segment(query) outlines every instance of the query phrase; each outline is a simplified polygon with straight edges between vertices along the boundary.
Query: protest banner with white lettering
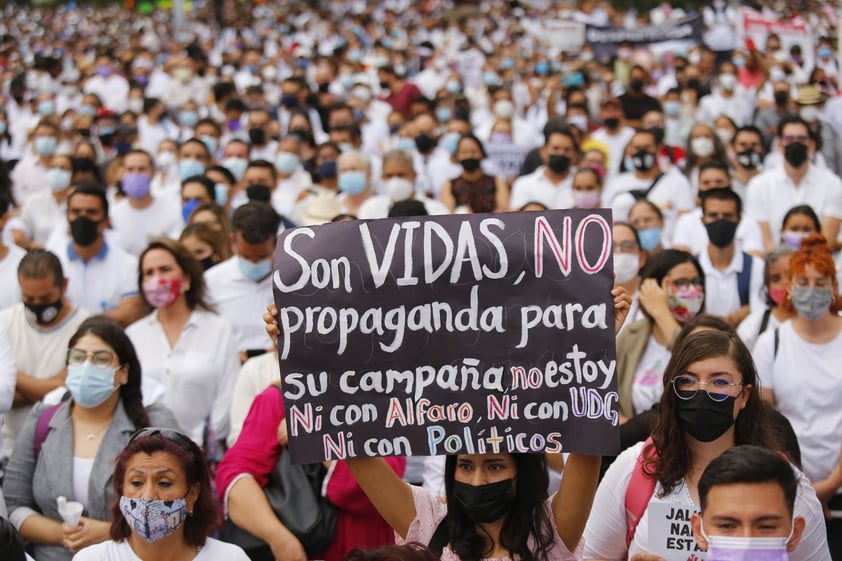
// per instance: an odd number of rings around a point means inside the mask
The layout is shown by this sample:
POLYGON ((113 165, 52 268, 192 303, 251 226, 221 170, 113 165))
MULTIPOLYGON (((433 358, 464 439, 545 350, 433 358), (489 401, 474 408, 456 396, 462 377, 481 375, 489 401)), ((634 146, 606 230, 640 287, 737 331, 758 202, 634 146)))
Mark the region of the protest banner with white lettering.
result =
POLYGON ((298 463, 362 456, 574 451, 594 454, 615 453, 619 447, 616 382, 611 215, 609 210, 585 211, 571 210, 355 221, 286 230, 279 236, 273 278, 280 330, 279 349, 291 458, 298 463))
POLYGON ((701 15, 694 15, 679 21, 671 22, 659 25, 642 26, 633 28, 613 27, 606 27, 587 25, 585 33, 586 43, 592 47, 598 60, 606 60, 615 54, 620 43, 627 42, 637 46, 648 46, 654 49, 656 44, 668 44, 676 48, 683 45, 686 49, 695 44, 701 43, 704 29, 704 23, 701 15))
POLYGON ((699 547, 692 532, 691 517, 696 510, 695 506, 691 504, 667 503, 652 501, 648 507, 648 520, 650 553, 660 557, 665 561, 704 561, 707 553, 699 547))

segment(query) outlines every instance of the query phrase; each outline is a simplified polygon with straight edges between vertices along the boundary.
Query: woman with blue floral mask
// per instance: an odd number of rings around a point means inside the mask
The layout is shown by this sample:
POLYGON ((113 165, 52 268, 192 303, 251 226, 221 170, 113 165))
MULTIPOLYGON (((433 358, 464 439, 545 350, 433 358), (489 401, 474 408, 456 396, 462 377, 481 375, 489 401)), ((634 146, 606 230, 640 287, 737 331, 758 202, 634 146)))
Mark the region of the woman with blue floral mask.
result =
POLYGON ((115 500, 110 481, 115 457, 120 453, 134 431, 153 423, 165 426, 176 426, 175 418, 165 407, 153 404, 144 409, 141 393, 141 369, 134 347, 119 325, 109 318, 98 316, 85 320, 68 342, 66 382, 69 398, 55 405, 43 404, 36 405, 17 437, 15 448, 8 465, 3 487, 10 519, 31 547, 33 555, 40 561, 68 561, 77 550, 109 539, 110 509, 115 500), (59 496, 82 504, 84 509, 78 521, 66 518, 66 513, 56 502, 59 496))
MULTIPOLYGON (((801 240, 800 248, 790 258, 784 308, 798 315, 774 330, 761 335, 754 349, 754 357, 763 381, 763 396, 788 418, 797 436, 801 449, 805 474, 810 478, 820 498, 831 511, 842 510, 842 462, 840 458, 842 426, 842 377, 839 366, 842 362, 842 303, 831 249, 821 234, 813 234, 801 240)), ((842 519, 835 517, 827 520, 827 535, 832 557, 836 560, 842 553, 842 519)))
POLYGON ((116 460, 113 476, 114 495, 119 498, 112 508, 113 520, 110 525, 110 540, 85 549, 74 557, 74 561, 89 561, 106 559, 116 561, 156 561, 160 559, 187 559, 195 561, 247 561, 248 557, 238 546, 218 541, 209 537, 217 525, 219 513, 213 498, 208 468, 200 448, 184 435, 173 429, 149 427, 134 434, 116 460))

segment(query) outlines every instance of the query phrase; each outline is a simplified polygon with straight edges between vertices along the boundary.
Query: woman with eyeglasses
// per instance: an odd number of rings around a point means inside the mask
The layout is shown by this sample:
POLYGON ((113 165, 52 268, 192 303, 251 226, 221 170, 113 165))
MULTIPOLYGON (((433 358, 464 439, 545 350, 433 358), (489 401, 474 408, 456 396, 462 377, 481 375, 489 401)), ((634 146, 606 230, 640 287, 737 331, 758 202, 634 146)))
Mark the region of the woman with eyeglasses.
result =
POLYGON ((689 253, 678 250, 667 249, 649 257, 640 275, 641 279, 638 294, 639 309, 645 317, 623 328, 617 339, 617 370, 620 411, 623 421, 648 410, 659 401, 663 391, 662 376, 666 365, 670 358, 672 346, 681 326, 703 311, 705 298, 704 287, 704 274, 697 260, 689 253))
POLYGON ((842 517, 838 513, 842 508, 842 399, 842 319, 839 315, 842 306, 835 266, 830 248, 821 234, 813 234, 803 240, 799 249, 790 258, 783 308, 795 313, 795 317, 760 336, 754 350, 754 357, 764 382, 763 397, 788 418, 798 438, 802 453, 804 470, 830 513, 836 513, 827 522, 827 534, 833 559, 842 558, 842 517))
POLYGON ((134 347, 118 323, 104 316, 95 316, 84 321, 70 340, 67 361, 66 385, 70 397, 56 405, 37 404, 19 432, 2 486, 9 512, 9 518, 32 548, 33 555, 39 561, 69 561, 76 550, 109 539, 110 510, 115 498, 111 483, 114 461, 135 431, 151 424, 172 427, 176 426, 175 418, 165 407, 154 404, 144 408, 141 392, 141 370, 134 347), (84 510, 78 524, 72 527, 63 522, 57 503, 59 495, 83 504, 84 510))
MULTIPOLYGON (((734 332, 709 329, 697 329, 679 340, 665 371, 657 421, 651 439, 623 451, 608 470, 597 491, 585 532, 584 560, 618 561, 622 560, 649 561, 666 555, 667 529, 682 519, 675 512, 695 512, 699 510, 698 480, 709 462, 733 446, 749 444, 782 451, 781 443, 765 412, 760 396, 757 374, 750 352, 734 332)), ((808 480, 800 471, 796 471, 799 481, 794 514, 806 518, 806 529, 801 541, 789 557, 790 561, 829 560, 820 504, 808 480)), ((688 556, 694 551, 692 537, 688 536, 688 556)), ((728 521, 723 521, 721 529, 728 529, 728 521)))
POLYGON ((248 561, 246 554, 238 547, 209 537, 217 525, 219 516, 213 497, 208 468, 201 449, 186 436, 174 429, 149 427, 135 433, 117 457, 113 471, 113 494, 116 499, 111 510, 112 516, 109 526, 110 539, 84 549, 74 557, 73 561, 156 561, 160 560, 227 561, 248 561))

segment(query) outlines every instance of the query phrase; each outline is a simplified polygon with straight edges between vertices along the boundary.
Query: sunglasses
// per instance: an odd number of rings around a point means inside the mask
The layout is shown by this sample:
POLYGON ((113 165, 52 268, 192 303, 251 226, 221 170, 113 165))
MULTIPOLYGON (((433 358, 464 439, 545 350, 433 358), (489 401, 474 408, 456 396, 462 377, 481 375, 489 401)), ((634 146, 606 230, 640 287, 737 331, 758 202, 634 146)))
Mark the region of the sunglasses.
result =
POLYGON ((135 432, 130 438, 129 445, 137 439, 159 435, 166 439, 176 443, 185 449, 190 451, 194 450, 195 445, 190 439, 180 432, 174 429, 155 427, 146 427, 135 432))

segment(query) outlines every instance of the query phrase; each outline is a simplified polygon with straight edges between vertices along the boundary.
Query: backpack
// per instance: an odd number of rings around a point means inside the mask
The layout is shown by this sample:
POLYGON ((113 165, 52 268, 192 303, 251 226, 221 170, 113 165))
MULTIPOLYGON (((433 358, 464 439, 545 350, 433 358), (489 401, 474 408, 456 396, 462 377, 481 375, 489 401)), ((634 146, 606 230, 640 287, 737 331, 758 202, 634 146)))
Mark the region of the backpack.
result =
POLYGON ((749 304, 750 298, 750 283, 753 261, 752 256, 744 252, 743 253, 743 266, 741 271, 737 273, 737 282, 740 305, 741 307, 749 304))
POLYGON ((627 550, 633 539, 640 521, 654 493, 657 480, 644 473, 645 451, 650 447, 656 459, 658 454, 654 447, 652 437, 648 437, 644 443, 640 454, 636 460, 628 486, 626 490, 624 502, 627 529, 626 544, 627 550))

